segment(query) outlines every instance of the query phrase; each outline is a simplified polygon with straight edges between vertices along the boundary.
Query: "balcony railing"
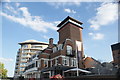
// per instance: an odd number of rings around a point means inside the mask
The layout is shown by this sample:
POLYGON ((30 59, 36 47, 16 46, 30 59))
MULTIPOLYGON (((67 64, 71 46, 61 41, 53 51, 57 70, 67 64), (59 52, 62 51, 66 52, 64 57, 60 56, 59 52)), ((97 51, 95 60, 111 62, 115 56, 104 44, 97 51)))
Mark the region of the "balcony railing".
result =
POLYGON ((36 67, 32 67, 34 68, 26 69, 25 72, 26 72, 35 71, 33 70, 38 70, 38 68, 36 67))

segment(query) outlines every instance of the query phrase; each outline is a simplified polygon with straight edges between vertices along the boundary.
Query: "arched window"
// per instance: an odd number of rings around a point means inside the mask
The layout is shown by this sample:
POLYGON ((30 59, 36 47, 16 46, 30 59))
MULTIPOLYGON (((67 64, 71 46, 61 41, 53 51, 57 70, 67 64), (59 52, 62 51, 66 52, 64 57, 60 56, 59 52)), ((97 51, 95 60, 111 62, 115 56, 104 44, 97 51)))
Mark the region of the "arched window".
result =
POLYGON ((67 55, 72 55, 72 47, 69 45, 67 45, 67 55))

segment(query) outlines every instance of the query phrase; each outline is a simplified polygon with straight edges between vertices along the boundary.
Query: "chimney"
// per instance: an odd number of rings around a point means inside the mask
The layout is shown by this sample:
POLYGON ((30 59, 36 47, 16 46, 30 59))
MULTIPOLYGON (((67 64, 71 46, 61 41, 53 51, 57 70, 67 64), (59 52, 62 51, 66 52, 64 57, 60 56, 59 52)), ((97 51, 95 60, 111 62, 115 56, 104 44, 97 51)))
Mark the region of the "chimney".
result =
POLYGON ((49 41, 49 46, 48 44, 49 48, 53 48, 53 38, 50 38, 49 41))

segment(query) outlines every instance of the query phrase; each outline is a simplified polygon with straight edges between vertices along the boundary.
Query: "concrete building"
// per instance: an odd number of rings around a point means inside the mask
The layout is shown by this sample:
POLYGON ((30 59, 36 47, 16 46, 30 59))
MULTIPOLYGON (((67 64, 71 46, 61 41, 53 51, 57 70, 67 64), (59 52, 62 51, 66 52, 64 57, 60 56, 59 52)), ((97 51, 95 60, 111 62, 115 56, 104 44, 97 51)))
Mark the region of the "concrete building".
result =
POLYGON ((52 44, 53 40, 52 37, 49 41, 49 43, 48 47, 43 50, 35 55, 32 56, 29 60, 26 65, 26 67, 24 71, 25 78, 40 78, 41 73, 39 69, 40 69, 40 67, 44 68, 44 67, 48 66, 49 54, 50 52, 51 54, 51 50, 53 49, 51 49, 53 44, 52 44), (45 60, 45 57, 47 61, 43 61, 44 58, 45 60), (50 45, 51 43, 52 45, 50 45), (51 47, 51 48, 50 49, 50 47, 51 47))
POLYGON ((21 45, 21 48, 18 50, 16 58, 15 70, 14 75, 15 78, 20 77, 18 76, 23 75, 23 72, 26 66, 26 64, 31 57, 31 56, 36 54, 47 47, 48 47, 48 44, 46 43, 41 42, 34 40, 29 40, 25 41, 18 44, 21 45))
MULTIPOLYGON (((48 78, 55 75, 59 74, 63 76, 68 76, 78 74, 80 75, 81 72, 88 72, 84 70, 83 70, 78 73, 76 73, 77 71, 73 74, 69 72, 71 68, 72 69, 75 70, 76 68, 85 68, 84 65, 84 54, 82 38, 82 30, 83 28, 81 26, 83 23, 68 16, 68 17, 63 20, 57 27, 59 27, 59 29, 57 30, 59 34, 59 40, 57 45, 53 44, 53 38, 51 38, 49 39, 49 43, 48 47, 40 52, 39 53, 36 59, 37 59, 37 63, 35 65, 35 61, 33 59, 34 65, 35 66, 31 68, 29 64, 32 64, 30 63, 28 64, 24 72, 26 78, 33 78, 31 77, 38 78, 48 78), (37 68, 36 70, 39 72, 34 73, 35 69, 35 68, 37 68), (74 67, 75 69, 73 69, 74 67)), ((80 70, 82 69, 78 69, 80 70)))
POLYGON ((112 53, 113 57, 113 62, 116 66, 117 64, 120 69, 120 43, 116 43, 116 44, 111 45, 112 51, 113 55, 112 53))
POLYGON ((28 61, 26 65, 26 67, 24 71, 24 72, 23 76, 24 74, 26 78, 30 78, 32 77, 36 78, 40 78, 39 69, 38 71, 39 66, 38 61, 39 61, 38 56, 39 58, 39 53, 34 55, 28 60, 28 61), (27 77, 26 76, 27 74, 27 77))

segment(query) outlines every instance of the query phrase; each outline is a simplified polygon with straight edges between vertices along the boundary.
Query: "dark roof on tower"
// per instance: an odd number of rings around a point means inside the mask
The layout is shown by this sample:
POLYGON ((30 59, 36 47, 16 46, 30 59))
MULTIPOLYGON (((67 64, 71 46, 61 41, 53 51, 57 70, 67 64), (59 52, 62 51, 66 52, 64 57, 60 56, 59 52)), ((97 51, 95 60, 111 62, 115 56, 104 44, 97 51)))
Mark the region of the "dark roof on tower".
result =
POLYGON ((120 43, 116 43, 116 44, 111 45, 112 50, 120 50, 120 43))
POLYGON ((83 24, 83 23, 69 16, 68 17, 64 19, 61 23, 57 25, 57 27, 61 27, 61 25, 63 25, 66 21, 71 20, 81 25, 83 24))

